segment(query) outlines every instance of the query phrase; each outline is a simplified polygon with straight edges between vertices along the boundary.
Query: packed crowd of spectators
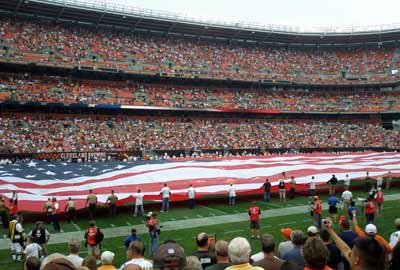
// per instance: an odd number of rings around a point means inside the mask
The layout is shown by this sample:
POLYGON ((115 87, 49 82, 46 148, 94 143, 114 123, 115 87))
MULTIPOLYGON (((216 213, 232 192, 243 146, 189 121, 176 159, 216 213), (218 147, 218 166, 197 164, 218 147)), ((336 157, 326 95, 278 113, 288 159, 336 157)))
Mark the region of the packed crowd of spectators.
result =
POLYGON ((86 151, 145 150, 153 149, 158 150, 186 149, 267 148, 296 148, 365 147, 383 147, 400 148, 400 131, 384 129, 379 122, 316 121, 248 119, 210 119, 188 118, 136 118, 124 117, 94 116, 54 115, 50 118, 46 115, 27 115, 11 116, 3 115, 0 119, 0 146, 1 152, 21 153, 34 152, 86 151))
MULTIPOLYGON (((252 248, 248 239, 242 236, 234 237, 231 241, 218 240, 204 232, 199 233, 195 238, 196 251, 191 254, 181 246, 173 239, 167 239, 158 247, 158 237, 154 252, 150 251, 147 257, 145 249, 146 245, 136 233, 136 229, 132 229, 132 233, 125 239, 126 253, 125 262, 119 267, 115 262, 118 256, 122 256, 106 249, 116 246, 103 244, 101 254, 100 247, 105 235, 96 225, 95 221, 90 221, 90 225, 85 231, 85 244, 89 254, 84 258, 80 256, 83 252, 81 248, 81 241, 75 237, 68 241, 69 255, 59 253, 47 254, 47 245, 50 235, 40 222, 28 235, 28 245, 20 249, 20 241, 14 237, 23 234, 22 222, 16 217, 10 222, 13 256, 14 263, 20 263, 25 256, 24 270, 133 270, 171 269, 180 270, 303 270, 395 270, 399 269, 400 245, 400 218, 394 219, 395 230, 390 236, 390 242, 381 236, 376 225, 369 223, 362 229, 358 224, 356 211, 354 209, 351 217, 341 216, 338 223, 338 232, 336 232, 331 219, 326 219, 321 227, 309 226, 305 232, 299 229, 285 228, 280 229, 284 241, 279 242, 269 233, 257 237, 257 249, 252 248)), ((152 213, 153 222, 147 220, 150 238, 154 228, 162 227, 152 213)))
POLYGON ((141 72, 160 72, 185 74, 191 76, 219 77, 241 79, 262 79, 319 82, 335 82, 346 81, 347 76, 357 79, 367 79, 373 81, 398 79, 398 75, 392 74, 391 69, 399 68, 398 48, 338 49, 304 49, 260 46, 256 45, 242 45, 193 40, 143 36, 131 32, 86 28, 76 25, 72 26, 51 22, 37 22, 9 19, 1 19, 0 24, 0 44, 4 47, 0 52, 1 58, 11 61, 35 61, 45 63, 67 65, 78 65, 113 68, 141 72))
POLYGON ((350 92, 324 91, 312 91, 305 89, 295 89, 289 90, 280 88, 268 89, 245 89, 209 87, 182 86, 174 85, 142 84, 131 81, 110 81, 75 79, 60 77, 39 77, 26 74, 15 74, 1 73, 0 78, 0 100, 17 100, 21 102, 31 101, 53 103, 67 103, 114 104, 144 106, 155 106, 177 108, 195 108, 199 109, 208 108, 237 109, 256 109, 311 112, 369 112, 396 111, 400 110, 400 93, 396 91, 354 91, 350 92))

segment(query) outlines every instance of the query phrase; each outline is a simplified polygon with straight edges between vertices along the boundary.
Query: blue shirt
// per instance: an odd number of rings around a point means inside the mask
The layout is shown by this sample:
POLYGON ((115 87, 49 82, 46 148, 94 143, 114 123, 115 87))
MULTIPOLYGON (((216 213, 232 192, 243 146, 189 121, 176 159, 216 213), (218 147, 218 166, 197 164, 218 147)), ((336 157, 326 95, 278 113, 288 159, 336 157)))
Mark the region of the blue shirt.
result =
MULTIPOLYGON (((297 246, 292 249, 284 254, 282 259, 288 261, 293 264, 296 268, 297 269, 303 269, 305 265, 304 257, 303 256, 301 251, 301 247, 297 246)), ((283 270, 289 270, 289 268, 282 267, 283 270)))
POLYGON ((331 206, 336 206, 336 204, 340 203, 340 202, 336 196, 333 196, 329 197, 328 201, 328 205, 331 206))
POLYGON ((125 243, 124 243, 127 248, 128 248, 131 242, 136 241, 141 241, 141 238, 139 236, 135 235, 133 235, 135 236, 131 235, 129 236, 125 239, 125 243))
POLYGON ((358 211, 356 207, 354 206, 355 207, 349 206, 348 210, 349 216, 351 219, 353 215, 352 212, 354 209, 356 213, 356 215, 358 215, 358 211))

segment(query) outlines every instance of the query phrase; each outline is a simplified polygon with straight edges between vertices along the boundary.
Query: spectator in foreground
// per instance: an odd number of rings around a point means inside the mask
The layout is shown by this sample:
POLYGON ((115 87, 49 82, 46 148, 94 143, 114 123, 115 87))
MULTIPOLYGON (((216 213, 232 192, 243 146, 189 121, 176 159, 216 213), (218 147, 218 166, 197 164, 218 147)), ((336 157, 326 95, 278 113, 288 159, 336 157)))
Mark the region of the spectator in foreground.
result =
POLYGON ((249 260, 251 252, 251 248, 249 243, 245 238, 241 237, 237 237, 230 241, 230 242, 228 246, 228 252, 230 260, 232 264, 233 265, 226 268, 224 269, 229 270, 235 270, 239 269, 254 270, 262 270, 264 269, 258 266, 251 266, 249 262, 249 260))
POLYGON ((202 266, 201 265, 200 260, 195 256, 190 256, 186 257, 186 266, 182 269, 187 270, 203 270, 202 266))
POLYGON ((354 241, 354 245, 351 250, 347 245, 334 231, 331 224, 327 225, 327 229, 332 239, 341 252, 344 257, 350 262, 350 270, 385 270, 385 252, 380 243, 376 239, 369 237, 359 237, 354 241))
POLYGON ((70 261, 77 267, 81 266, 83 261, 83 260, 84 259, 79 256, 80 252, 81 244, 80 240, 76 239, 70 239, 68 243, 69 255, 65 257, 70 261))
POLYGON ((88 255, 90 256, 85 257, 82 263, 82 266, 84 266, 88 268, 90 270, 97 270, 97 261, 95 256, 88 255))
POLYGON ((99 268, 98 266, 98 270, 116 270, 117 268, 113 265, 115 254, 112 252, 108 251, 104 251, 101 255, 101 264, 102 264, 99 268))
POLYGON ((266 234, 264 235, 263 235, 261 239, 262 249, 264 257, 263 259, 253 263, 253 266, 257 266, 270 270, 280 270, 282 266, 285 262, 279 258, 275 256, 274 252, 275 248, 275 243, 273 238, 272 235, 266 234))
POLYGON ((291 240, 291 236, 292 230, 291 228, 284 228, 280 230, 281 233, 284 241, 279 244, 278 249, 278 254, 279 258, 283 258, 284 254, 285 254, 292 249, 293 249, 294 246, 291 240))
POLYGON ((30 257, 26 259, 24 265, 24 270, 39 270, 41 265, 41 264, 40 260, 36 257, 30 257))
MULTIPOLYGON (((167 243, 161 245, 154 256, 153 265, 154 269, 158 269, 162 270, 166 269, 183 270, 186 265, 186 257, 184 251, 182 247, 175 243, 167 243)), ((123 269, 126 270, 128 269, 123 269)))
POLYGON ((339 269, 339 266, 342 262, 342 258, 341 254, 339 250, 335 245, 330 242, 330 236, 328 231, 324 229, 320 232, 321 241, 322 240, 324 245, 325 245, 329 252, 328 260, 327 261, 327 265, 331 268, 335 270, 339 269))
POLYGON ((377 227, 373 224, 367 224, 364 231, 362 231, 360 227, 358 225, 357 219, 355 214, 353 212, 353 222, 354 232, 360 237, 368 236, 375 239, 384 247, 387 254, 390 254, 391 250, 391 247, 383 237, 377 234, 377 227))
MULTIPOLYGON (((339 220, 339 231, 340 229, 339 237, 351 248, 353 248, 354 242, 354 241, 358 236, 355 232, 350 229, 350 225, 349 221, 346 217, 342 216, 341 216, 339 220)), ((344 258, 343 259, 344 270, 350 270, 350 266, 348 261, 344 258)))
POLYGON ((41 270, 56 270, 60 269, 65 270, 76 270, 76 268, 69 260, 65 258, 65 256, 59 253, 54 253, 50 255, 43 259, 41 266, 41 270))
POLYGON ((309 238, 305 243, 302 250, 306 267, 303 268, 306 270, 318 269, 321 270, 331 270, 331 268, 327 266, 328 256, 329 256, 329 252, 327 248, 321 239, 315 237, 313 238, 309 238))
POLYGON ((144 259, 144 254, 145 250, 144 243, 141 241, 137 241, 137 240, 131 242, 128 248, 127 257, 128 261, 121 265, 120 269, 123 270, 127 269, 128 266, 133 264, 138 265, 144 270, 150 270, 153 268, 153 264, 149 261, 144 259))
POLYGON ((212 265, 216 263, 216 258, 214 253, 210 251, 209 238, 207 233, 203 232, 197 235, 196 240, 197 247, 197 251, 192 254, 194 256, 198 257, 201 263, 203 268, 205 268, 212 265))
POLYGON ((314 226, 309 226, 307 229, 307 234, 308 238, 310 238, 318 236, 319 232, 318 228, 314 226))
POLYGON ((396 270, 400 269, 400 245, 399 243, 393 248, 392 253, 392 258, 390 262, 389 263, 389 270, 396 270))
POLYGON ((293 230, 291 234, 291 240, 294 246, 294 248, 283 255, 282 259, 288 262, 291 266, 290 268, 286 267, 282 268, 287 270, 292 269, 303 269, 304 267, 304 258, 302 254, 301 248, 304 243, 305 237, 303 232, 299 230, 293 230))
POLYGON ((228 242, 222 240, 218 240, 215 245, 215 251, 216 259, 217 263, 213 265, 206 267, 205 270, 222 270, 232 265, 229 261, 228 248, 228 242))
POLYGON ((400 243, 400 218, 396 218, 394 222, 396 229, 396 231, 391 234, 390 239, 390 243, 389 243, 392 249, 399 243, 400 243))

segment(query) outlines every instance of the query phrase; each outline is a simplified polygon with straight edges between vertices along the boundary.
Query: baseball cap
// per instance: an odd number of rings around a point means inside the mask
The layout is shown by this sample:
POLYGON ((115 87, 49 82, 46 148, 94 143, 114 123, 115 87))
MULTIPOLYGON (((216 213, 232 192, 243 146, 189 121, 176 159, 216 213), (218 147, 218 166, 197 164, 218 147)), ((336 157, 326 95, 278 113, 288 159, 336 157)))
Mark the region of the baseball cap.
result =
POLYGON ((163 268, 167 267, 182 268, 186 265, 186 257, 184 251, 182 247, 175 243, 168 243, 161 245, 158 249, 154 257, 153 264, 154 268, 163 268))
POLYGON ((347 217, 342 215, 342 216, 339 217, 339 221, 343 221, 347 219, 347 217))
POLYGON ((308 226, 307 233, 316 234, 318 233, 318 228, 315 226, 310 226, 309 228, 308 226))
POLYGON ((373 224, 370 224, 366 225, 365 229, 365 233, 371 235, 375 235, 377 233, 377 229, 375 225, 373 224))
POLYGON ((101 255, 101 260, 102 262, 111 263, 113 262, 115 255, 113 252, 108 251, 104 251, 101 255))
POLYGON ((283 235, 288 238, 290 238, 291 232, 292 234, 292 229, 290 228, 282 228, 280 231, 282 235, 283 235))

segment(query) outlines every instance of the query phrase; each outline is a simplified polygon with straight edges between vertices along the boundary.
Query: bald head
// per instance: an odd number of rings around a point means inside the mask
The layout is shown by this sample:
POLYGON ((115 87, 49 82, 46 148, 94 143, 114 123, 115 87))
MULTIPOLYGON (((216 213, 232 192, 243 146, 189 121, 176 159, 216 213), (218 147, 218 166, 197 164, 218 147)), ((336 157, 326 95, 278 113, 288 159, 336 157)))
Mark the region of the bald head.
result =
POLYGON ((198 234, 196 238, 196 242, 198 247, 206 247, 208 244, 208 234, 204 232, 202 232, 198 234))

